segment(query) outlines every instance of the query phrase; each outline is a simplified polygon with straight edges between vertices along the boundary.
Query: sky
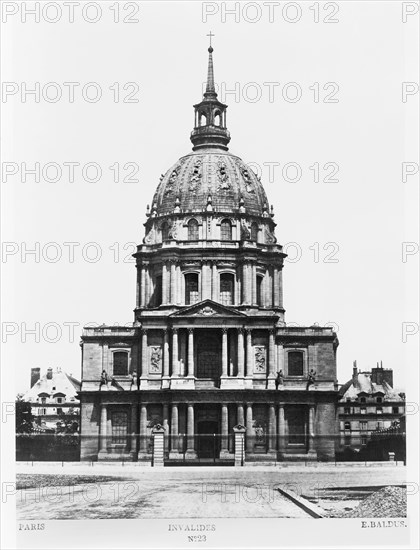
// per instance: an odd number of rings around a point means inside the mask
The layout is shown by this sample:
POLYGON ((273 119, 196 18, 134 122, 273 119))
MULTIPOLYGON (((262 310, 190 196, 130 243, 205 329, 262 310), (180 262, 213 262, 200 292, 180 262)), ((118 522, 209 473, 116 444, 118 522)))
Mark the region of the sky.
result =
POLYGON ((402 163, 418 163, 416 128, 418 97, 408 85, 408 93, 402 101, 402 83, 417 82, 415 17, 402 22, 401 2, 337 2, 337 14, 323 3, 301 2, 297 12, 250 3, 242 4, 236 15, 224 14, 221 4, 196 2, 140 3, 139 11, 121 1, 118 13, 106 2, 96 23, 95 14, 76 10, 72 24, 65 13, 53 24, 54 13, 41 14, 38 23, 20 13, 10 16, 2 34, 11 54, 3 67, 3 80, 9 83, 3 102, 3 128, 9 129, 11 139, 3 144, 2 203, 2 251, 3 293, 2 308, 3 376, 13 378, 15 394, 28 388, 31 367, 57 367, 80 378, 81 354, 79 344, 82 326, 90 323, 123 324, 132 322, 135 303, 135 269, 131 254, 144 235, 145 214, 161 174, 192 149, 189 137, 194 121, 192 105, 200 101, 207 68, 208 32, 213 31, 215 77, 220 99, 228 104, 227 124, 231 135, 230 151, 259 171, 275 216, 277 238, 289 255, 284 268, 284 301, 287 323, 334 325, 340 342, 337 358, 338 379, 342 384, 350 378, 354 359, 361 370, 373 368, 378 360, 393 370, 396 387, 418 388, 418 335, 405 334, 418 331, 418 230, 417 223, 418 181, 414 175, 402 180, 402 163), (27 173, 39 163, 40 177, 27 173), (26 92, 39 86, 39 97, 26 92))

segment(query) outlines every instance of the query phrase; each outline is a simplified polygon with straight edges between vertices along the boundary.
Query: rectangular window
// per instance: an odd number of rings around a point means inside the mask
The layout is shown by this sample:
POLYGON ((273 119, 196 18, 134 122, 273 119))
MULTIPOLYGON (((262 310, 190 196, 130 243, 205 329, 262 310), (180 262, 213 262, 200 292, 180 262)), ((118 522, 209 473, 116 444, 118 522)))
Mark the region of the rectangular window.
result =
POLYGON ((367 430, 367 421, 360 421, 360 429, 363 430, 367 430))
POLYGON ((350 408, 344 408, 344 413, 346 414, 350 414, 351 410, 350 412, 350 408))
POLYGON ((362 445, 366 445, 367 443, 367 435, 362 435, 361 438, 361 443, 362 445))
POLYGON ((398 414, 399 412, 399 408, 397 407, 393 407, 392 410, 393 414, 398 414))
POLYGON ((61 408, 57 408, 57 414, 62 414, 63 413, 63 409, 61 408))
POLYGON ((128 422, 128 416, 126 412, 112 412, 112 444, 127 444, 128 422))
POLYGON ((366 408, 361 408, 360 410, 360 414, 366 414, 366 408))
POLYGON ((351 435, 345 435, 344 441, 344 445, 346 446, 350 446, 351 444, 351 435))
POLYGON ((113 374, 117 376, 128 376, 128 352, 114 352, 113 357, 113 374))
POLYGON ((303 376, 303 353, 299 351, 292 351, 288 353, 288 376, 303 376))
POLYGON ((383 411, 382 407, 378 407, 376 410, 376 412, 378 415, 382 415, 383 411))

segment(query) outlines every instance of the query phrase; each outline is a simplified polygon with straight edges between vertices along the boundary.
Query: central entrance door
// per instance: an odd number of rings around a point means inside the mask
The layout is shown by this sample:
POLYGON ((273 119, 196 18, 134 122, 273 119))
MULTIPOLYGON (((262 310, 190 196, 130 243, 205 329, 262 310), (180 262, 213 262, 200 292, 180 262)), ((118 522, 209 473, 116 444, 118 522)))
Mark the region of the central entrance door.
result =
POLYGON ((198 422, 197 428, 198 432, 197 452, 199 458, 210 459, 214 460, 218 457, 219 451, 219 434, 218 436, 219 425, 217 421, 205 420, 198 422))

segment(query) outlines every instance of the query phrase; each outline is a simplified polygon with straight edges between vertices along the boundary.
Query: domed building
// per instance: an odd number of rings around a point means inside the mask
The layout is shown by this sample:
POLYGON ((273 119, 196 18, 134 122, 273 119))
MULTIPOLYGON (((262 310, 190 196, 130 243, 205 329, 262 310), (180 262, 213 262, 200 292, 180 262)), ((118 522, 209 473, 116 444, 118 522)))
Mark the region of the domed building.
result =
POLYGON ((285 255, 275 236, 274 215, 259 177, 238 157, 229 152, 230 135, 226 125, 227 106, 219 101, 215 90, 213 70, 213 49, 210 45, 206 89, 202 101, 194 106, 194 128, 191 134, 192 152, 182 157, 162 175, 146 215, 145 235, 135 254, 137 274, 137 298, 133 327, 104 326, 84 329, 82 340, 82 446, 81 457, 86 460, 152 460, 152 427, 162 425, 165 435, 165 459, 168 463, 207 460, 231 463, 234 451, 234 427, 245 428, 246 460, 333 459, 339 430, 336 408, 337 397, 336 362, 337 336, 329 327, 287 328, 284 319, 282 272, 285 255))

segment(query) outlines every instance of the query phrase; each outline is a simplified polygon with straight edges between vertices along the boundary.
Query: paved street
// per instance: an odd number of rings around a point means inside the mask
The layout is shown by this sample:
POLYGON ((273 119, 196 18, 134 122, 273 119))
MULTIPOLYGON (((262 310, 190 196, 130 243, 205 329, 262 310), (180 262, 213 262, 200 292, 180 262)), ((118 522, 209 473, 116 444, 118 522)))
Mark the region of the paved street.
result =
POLYGON ((24 464, 17 464, 18 479, 24 480, 26 489, 19 490, 16 496, 18 519, 48 519, 151 518, 162 519, 167 518, 268 517, 308 517, 303 511, 277 491, 277 487, 288 489, 313 501, 322 506, 324 496, 335 492, 345 497, 352 508, 359 500, 379 487, 386 485, 402 485, 405 481, 405 468, 401 466, 336 467, 332 466, 314 467, 293 466, 282 468, 265 467, 233 468, 190 467, 154 469, 135 466, 67 464, 45 465, 38 463, 34 467, 24 464), (98 481, 98 476, 104 476, 98 481))

